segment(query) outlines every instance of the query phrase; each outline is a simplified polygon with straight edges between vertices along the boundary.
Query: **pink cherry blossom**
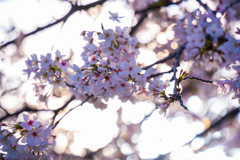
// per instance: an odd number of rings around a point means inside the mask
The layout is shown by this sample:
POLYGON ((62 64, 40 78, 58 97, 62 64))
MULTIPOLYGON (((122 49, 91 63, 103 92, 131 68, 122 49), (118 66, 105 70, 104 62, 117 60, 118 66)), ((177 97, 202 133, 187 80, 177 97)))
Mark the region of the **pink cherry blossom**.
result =
POLYGON ((39 128, 41 124, 42 123, 38 121, 38 117, 33 115, 30 119, 30 115, 26 112, 25 112, 22 114, 24 121, 20 123, 21 127, 28 130, 32 130, 34 126, 34 128, 39 128))

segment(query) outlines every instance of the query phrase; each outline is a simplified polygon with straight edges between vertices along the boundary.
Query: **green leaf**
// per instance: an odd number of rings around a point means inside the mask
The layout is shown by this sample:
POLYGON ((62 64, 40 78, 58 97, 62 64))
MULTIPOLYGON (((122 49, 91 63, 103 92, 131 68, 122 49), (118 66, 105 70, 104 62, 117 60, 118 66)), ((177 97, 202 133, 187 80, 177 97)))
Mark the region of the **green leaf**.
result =
POLYGON ((101 22, 101 27, 103 31, 104 29, 104 27, 102 23, 101 22))

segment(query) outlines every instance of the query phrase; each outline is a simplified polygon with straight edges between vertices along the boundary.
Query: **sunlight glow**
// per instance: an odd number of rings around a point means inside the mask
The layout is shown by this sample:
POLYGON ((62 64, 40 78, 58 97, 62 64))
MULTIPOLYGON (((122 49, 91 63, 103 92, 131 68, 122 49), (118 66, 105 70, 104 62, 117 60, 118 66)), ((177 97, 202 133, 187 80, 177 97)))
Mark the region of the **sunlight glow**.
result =
POLYGON ((56 139, 56 145, 54 149, 58 154, 60 154, 64 152, 67 147, 68 143, 68 139, 67 138, 64 134, 60 133, 60 135, 59 133, 56 139))
POLYGON ((172 160, 179 160, 188 159, 194 154, 192 149, 188 146, 184 146, 182 147, 177 149, 171 152, 170 156, 172 160))
POLYGON ((190 96, 187 101, 186 104, 187 107, 188 105, 188 109, 192 112, 197 115, 202 115, 202 114, 204 110, 203 108, 204 106, 202 101, 198 96, 194 95, 192 96, 190 96))
POLYGON ((157 39, 158 43, 162 44, 166 44, 168 41, 166 37, 164 32, 160 32, 157 36, 156 41, 157 39))
POLYGON ((194 139, 191 143, 191 148, 194 150, 199 150, 202 146, 203 148, 203 146, 205 142, 204 138, 203 138, 198 137, 194 139))

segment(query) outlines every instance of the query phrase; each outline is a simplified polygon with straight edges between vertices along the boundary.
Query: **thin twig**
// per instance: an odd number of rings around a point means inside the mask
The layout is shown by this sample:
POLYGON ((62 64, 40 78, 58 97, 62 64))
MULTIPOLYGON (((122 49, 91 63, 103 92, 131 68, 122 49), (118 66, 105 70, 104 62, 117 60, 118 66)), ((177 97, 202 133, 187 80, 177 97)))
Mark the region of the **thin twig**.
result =
POLYGON ((167 57, 152 64, 141 69, 146 70, 157 64, 163 63, 175 57, 177 53, 176 51, 175 53, 171 54, 167 57))
POLYGON ((63 106, 55 110, 54 111, 55 115, 54 116, 52 119, 53 119, 52 124, 53 124, 58 113, 62 110, 67 107, 69 103, 73 101, 75 98, 75 96, 72 96, 63 106))
POLYGON ((213 83, 213 81, 205 80, 200 78, 194 77, 184 77, 183 80, 192 79, 190 80, 195 80, 206 83, 213 83))
POLYGON ((75 88, 77 88, 73 85, 71 85, 66 82, 65 83, 68 87, 75 88))
POLYGON ((56 114, 55 115, 61 110, 67 106, 71 101, 75 99, 75 98, 73 95, 63 106, 58 109, 53 110, 47 109, 43 109, 39 110, 37 109, 31 108, 27 105, 26 105, 20 110, 14 113, 10 114, 6 111, 5 110, 6 114, 6 115, 1 118, 0 117, 0 122, 8 117, 12 116, 16 115, 15 116, 20 114, 21 113, 25 111, 31 112, 46 111, 52 111, 56 114))
MULTIPOLYGON (((80 104, 75 107, 70 109, 66 114, 65 112, 65 115, 61 118, 53 125, 52 129, 54 129, 65 116, 73 110, 80 106, 81 106, 91 98, 94 96, 92 95, 89 96, 80 104)), ((54 122, 54 121, 53 120, 53 122, 54 122)))
POLYGON ((152 77, 156 77, 164 74, 173 72, 173 69, 170 70, 165 72, 163 72, 151 75, 149 76, 152 77))
POLYGON ((175 57, 176 57, 177 53, 178 55, 179 49, 182 50, 185 48, 186 44, 186 43, 182 45, 181 45, 176 52, 173 53, 163 59, 160 60, 150 65, 143 68, 141 69, 146 70, 157 64, 163 63, 175 57))
POLYGON ((183 100, 182 100, 181 96, 178 96, 178 100, 180 104, 184 109, 188 110, 188 108, 183 104, 183 100))

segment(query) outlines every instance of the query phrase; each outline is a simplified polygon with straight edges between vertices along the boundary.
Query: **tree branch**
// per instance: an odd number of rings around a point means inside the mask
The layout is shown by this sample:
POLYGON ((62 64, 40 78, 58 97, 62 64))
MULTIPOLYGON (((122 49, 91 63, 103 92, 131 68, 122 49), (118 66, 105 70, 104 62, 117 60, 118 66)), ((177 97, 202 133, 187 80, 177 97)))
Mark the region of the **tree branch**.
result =
POLYGON ((165 2, 167 3, 161 2, 161 4, 150 6, 142 10, 136 11, 135 10, 135 14, 142 13, 143 13, 137 24, 133 27, 132 26, 130 33, 128 33, 132 36, 140 25, 141 25, 144 20, 147 16, 148 15, 147 13, 148 11, 158 9, 162 7, 171 5, 172 4, 178 4, 182 2, 183 0, 180 1, 175 3, 173 3, 170 1, 165 2))
POLYGON ((178 96, 178 100, 180 104, 184 109, 188 110, 188 108, 183 104, 183 100, 182 100, 181 96, 178 96))
POLYGON ((163 63, 175 57, 177 53, 176 51, 175 53, 171 54, 167 57, 152 64, 141 69, 146 70, 157 64, 163 63))
POLYGON ((51 119, 53 119, 52 124, 53 124, 56 117, 58 113, 59 112, 63 109, 67 107, 69 103, 73 101, 75 98, 75 96, 72 96, 63 106, 55 110, 54 111, 55 114, 53 118, 51 119))
POLYGON ((138 21, 136 25, 135 26, 131 28, 131 30, 129 34, 132 36, 133 36, 133 35, 139 26, 142 24, 144 20, 147 16, 147 15, 145 12, 138 21))
POLYGON ((21 41, 25 38, 29 36, 37 33, 38 32, 53 26, 61 22, 63 22, 67 20, 71 15, 77 11, 84 10, 86 10, 97 5, 99 5, 103 4, 106 0, 101 0, 96 2, 83 6, 72 5, 71 9, 70 10, 66 15, 52 23, 49 24, 43 27, 39 27, 35 30, 27 34, 23 34, 19 35, 16 39, 12 40, 1 45, 0 48, 1 49, 11 44, 16 43, 20 40, 21 41))
POLYGON ((224 9, 221 13, 222 14, 225 12, 231 7, 240 2, 240 0, 238 0, 232 3, 224 9))
POLYGON ((220 126, 223 122, 232 120, 232 118, 233 120, 235 116, 240 112, 240 108, 236 108, 229 112, 227 114, 217 121, 213 123, 211 123, 211 126, 203 132, 199 134, 195 137, 194 138, 193 140, 190 141, 192 141, 196 138, 198 137, 202 137, 203 136, 211 130, 215 128, 215 129, 220 126))
POLYGON ((163 59, 156 62, 150 65, 143 68, 141 69, 146 70, 157 64, 163 63, 175 57, 176 57, 176 56, 178 53, 180 49, 182 53, 183 49, 185 49, 186 43, 182 45, 181 45, 176 52, 173 53, 163 59))
MULTIPOLYGON (((76 98, 73 96, 63 105, 63 106, 58 109, 52 110, 46 109, 42 109, 40 110, 31 108, 26 105, 20 110, 12 114, 9 114, 4 108, 4 110, 6 113, 6 115, 1 118, 0 117, 0 122, 8 117, 12 116, 16 115, 15 116, 25 111, 31 111, 35 112, 40 111, 53 111, 55 114, 54 118, 56 115, 56 114, 64 108, 67 107, 68 104, 76 98)), ((2 109, 2 106, 1 107, 2 109)))
POLYGON ((203 6, 206 11, 210 10, 211 11, 215 14, 215 11, 213 11, 206 5, 208 4, 204 4, 201 0, 195 0, 202 6, 203 6))

